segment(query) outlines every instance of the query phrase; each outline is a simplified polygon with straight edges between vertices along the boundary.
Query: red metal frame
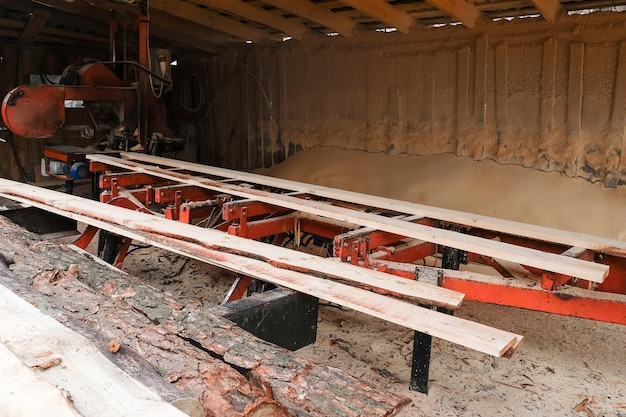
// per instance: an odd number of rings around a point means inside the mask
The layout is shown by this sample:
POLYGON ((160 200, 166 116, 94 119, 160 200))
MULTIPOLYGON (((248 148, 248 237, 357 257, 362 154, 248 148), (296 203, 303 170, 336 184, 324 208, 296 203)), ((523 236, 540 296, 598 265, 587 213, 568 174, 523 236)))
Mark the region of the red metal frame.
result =
POLYGON ((471 300, 506 306, 515 307, 538 311, 615 323, 626 325, 626 304, 625 300, 596 299, 592 298, 564 296, 557 291, 550 291, 527 288, 521 288, 485 283, 478 283, 444 276, 443 287, 462 292, 466 295, 466 300, 471 300))
MULTIPOLYGON (((287 233, 297 236, 312 235, 333 242, 333 255, 344 261, 412 279, 415 273, 410 264, 417 264, 430 256, 441 256, 443 248, 435 244, 406 238, 400 235, 363 228, 346 232, 346 226, 321 219, 312 219, 282 207, 256 201, 244 200, 228 201, 230 196, 217 194, 204 189, 162 181, 144 174, 128 173, 116 173, 101 176, 100 186, 105 189, 100 200, 137 209, 136 205, 118 197, 117 187, 123 187, 136 198, 147 204, 154 202, 165 206, 166 217, 191 224, 194 218, 210 216, 216 208, 221 208, 222 222, 218 228, 234 235, 254 239, 272 237, 280 244, 287 233), (400 262, 407 267, 396 269, 380 261, 400 262)), ((600 253, 587 250, 576 254, 581 258, 610 265, 610 272, 604 283, 593 286, 585 280, 573 280, 568 276, 526 267, 529 273, 537 277, 535 287, 505 285, 497 280, 490 282, 475 281, 444 275, 443 287, 466 293, 466 299, 590 319, 626 324, 626 298, 618 296, 612 298, 605 293, 626 294, 626 259, 609 253, 600 253), (587 289, 598 290, 574 296, 560 290, 565 284, 587 289)), ((564 253, 570 247, 477 229, 467 229, 465 233, 553 253, 564 253)), ((504 277, 513 279, 513 274, 494 258, 468 252, 466 261, 491 266, 504 277)), ((230 291, 227 300, 242 298, 251 280, 243 276, 230 291)), ((441 222, 423 217, 412 221, 430 226, 443 227, 441 222)), ((104 165, 91 163, 92 170, 102 171, 114 169, 104 165)))

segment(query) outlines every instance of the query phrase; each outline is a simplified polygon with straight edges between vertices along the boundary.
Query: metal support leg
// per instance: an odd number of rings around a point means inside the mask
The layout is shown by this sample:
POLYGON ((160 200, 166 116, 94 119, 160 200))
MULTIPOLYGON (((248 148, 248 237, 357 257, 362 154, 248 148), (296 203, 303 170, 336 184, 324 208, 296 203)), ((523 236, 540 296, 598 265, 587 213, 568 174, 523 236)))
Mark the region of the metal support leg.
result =
POLYGON ((101 191, 99 185, 100 173, 98 172, 93 172, 92 175, 92 185, 91 196, 92 200, 99 201, 101 191))
POLYGON ((73 193, 73 189, 74 181, 72 180, 66 180, 64 189, 66 194, 68 194, 72 195, 73 193))
MULTIPOLYGON (((409 386, 409 390, 427 394, 429 387, 429 376, 432 340, 432 336, 416 331, 414 337, 414 345, 413 350, 411 376, 409 386)), ((464 252, 454 248, 444 247, 443 256, 442 268, 458 270, 460 263, 464 262, 466 256, 464 252)), ((432 285, 442 286, 443 282, 443 270, 435 270, 431 268, 426 268, 416 267, 415 279, 422 282, 426 282, 432 285)), ((434 307, 429 307, 435 310, 448 314, 453 314, 453 311, 434 307)))
POLYGON ((110 264, 114 263, 118 253, 118 245, 120 242, 119 236, 113 234, 105 230, 100 230, 98 245, 98 257, 102 259, 106 262, 110 264))
POLYGON ((432 340, 432 336, 416 331, 414 335, 414 343, 412 359, 412 365, 410 382, 409 386, 409 390, 427 394, 429 386, 429 374, 432 340))

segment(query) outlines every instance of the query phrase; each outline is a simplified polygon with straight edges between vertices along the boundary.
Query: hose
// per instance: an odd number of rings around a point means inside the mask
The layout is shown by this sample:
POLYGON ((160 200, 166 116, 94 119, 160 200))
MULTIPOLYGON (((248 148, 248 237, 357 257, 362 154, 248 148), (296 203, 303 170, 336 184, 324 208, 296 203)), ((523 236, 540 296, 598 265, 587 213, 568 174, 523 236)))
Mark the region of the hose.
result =
POLYGON ((189 113, 196 113, 205 105, 206 95, 203 83, 201 77, 196 73, 192 73, 187 76, 181 87, 180 94, 180 103, 182 108, 189 113), (194 100, 196 103, 194 106, 194 100))

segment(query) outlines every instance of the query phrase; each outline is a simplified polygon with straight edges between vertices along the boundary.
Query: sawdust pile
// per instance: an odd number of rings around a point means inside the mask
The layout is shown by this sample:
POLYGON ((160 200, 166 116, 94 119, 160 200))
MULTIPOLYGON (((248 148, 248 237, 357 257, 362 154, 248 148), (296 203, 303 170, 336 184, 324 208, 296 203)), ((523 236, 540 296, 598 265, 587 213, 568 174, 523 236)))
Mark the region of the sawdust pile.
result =
POLYGON ((626 239, 626 187, 606 188, 600 183, 592 183, 580 178, 570 178, 561 173, 540 171, 513 165, 502 165, 488 160, 478 161, 450 154, 427 156, 418 156, 373 154, 364 152, 317 148, 290 157, 283 163, 258 173, 289 179, 457 210, 605 237, 626 239))

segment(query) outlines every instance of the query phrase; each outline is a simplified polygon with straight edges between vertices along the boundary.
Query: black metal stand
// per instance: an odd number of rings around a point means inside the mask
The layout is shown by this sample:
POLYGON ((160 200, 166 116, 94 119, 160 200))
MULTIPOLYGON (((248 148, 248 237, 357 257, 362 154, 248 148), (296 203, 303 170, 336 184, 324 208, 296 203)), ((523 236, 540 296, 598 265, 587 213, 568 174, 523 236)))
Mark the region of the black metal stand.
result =
POLYGON ((2 198, 0 198, 0 214, 8 218, 13 222, 23 227, 29 231, 41 235, 46 235, 50 238, 73 235, 77 233, 77 221, 31 206, 2 198))
POLYGON ((226 303, 213 309, 212 312, 228 319, 260 338, 290 350, 295 350, 315 342, 317 333, 318 299, 308 295, 281 288, 277 288, 266 292, 256 293, 249 297, 226 303))
MULTIPOLYGON (((409 390, 427 394, 429 389, 429 377, 432 341, 432 336, 416 331, 414 337, 414 345, 413 350, 411 376, 409 386, 409 390)), ((442 256, 442 269, 440 270, 429 268, 416 267, 415 279, 422 282, 426 282, 432 285, 442 286, 443 282, 443 269, 459 270, 460 263, 466 263, 466 252, 453 248, 445 247, 442 256)), ((429 307, 435 310, 448 314, 453 314, 453 311, 446 309, 434 307, 429 307)))
POLYGON ((427 394, 429 387, 429 374, 431 353, 432 341, 432 336, 416 331, 414 335, 414 345, 413 350, 411 376, 409 386, 409 390, 427 394))

